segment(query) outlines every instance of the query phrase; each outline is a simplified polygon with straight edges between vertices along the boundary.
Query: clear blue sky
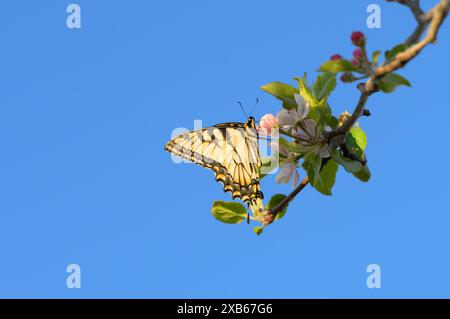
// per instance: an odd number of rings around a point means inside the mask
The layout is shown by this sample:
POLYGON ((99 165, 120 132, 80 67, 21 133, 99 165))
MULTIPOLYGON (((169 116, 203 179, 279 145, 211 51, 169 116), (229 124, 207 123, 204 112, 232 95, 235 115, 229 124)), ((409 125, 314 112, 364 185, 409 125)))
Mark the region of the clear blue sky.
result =
MULTIPOLYGON (((443 26, 438 44, 428 48, 402 72, 412 83, 413 89, 401 88, 392 95, 376 94, 368 103, 373 115, 360 121, 370 137, 367 151, 373 179, 365 185, 340 170, 333 197, 324 197, 308 187, 291 206, 286 216, 257 238, 248 224, 224 225, 210 215, 212 201, 230 199, 213 180, 211 172, 194 165, 174 165, 163 147, 175 127, 192 128, 194 119, 202 119, 204 124, 245 120, 235 100, 251 105, 257 96, 261 99, 254 116, 279 111, 280 104, 258 87, 274 80, 289 82, 306 71, 311 75, 333 52, 351 56, 350 33, 358 29, 368 34, 370 49, 388 49, 406 37, 414 27, 414 20, 407 9, 399 5, 375 0, 367 1, 222 1, 75 1, 82 7, 82 30, 70 30, 65 26, 67 1, 0 1, 0 38, 1 44, 0 97, 0 297, 369 297, 450 297, 450 212, 448 208, 450 171, 446 168, 450 153, 447 139, 450 110, 447 98, 450 48, 450 21, 443 26), (382 29, 369 30, 365 27, 367 4, 380 3, 382 10, 382 29), (66 288, 66 265, 76 262, 82 269, 82 289, 66 288), (378 263, 382 270, 382 289, 366 288, 367 264, 378 263)), ((330 102, 337 113, 353 107, 358 97, 354 85, 339 85, 330 102)), ((289 192, 291 187, 276 185, 270 176, 261 184, 267 196, 279 192, 289 192)), ((425 9, 436 1, 425 1, 425 9)))

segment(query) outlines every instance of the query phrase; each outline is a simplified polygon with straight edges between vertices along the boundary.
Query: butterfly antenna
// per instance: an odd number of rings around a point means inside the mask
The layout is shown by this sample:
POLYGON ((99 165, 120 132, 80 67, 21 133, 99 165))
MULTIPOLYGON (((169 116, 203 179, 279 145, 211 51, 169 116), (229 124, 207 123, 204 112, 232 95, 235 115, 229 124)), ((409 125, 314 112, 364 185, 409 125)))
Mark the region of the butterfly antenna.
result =
POLYGON ((249 117, 245 111, 241 102, 242 101, 237 101, 237 102, 240 106, 242 111, 246 117, 247 119, 249 117))
POLYGON ((254 110, 255 110, 256 106, 259 102, 259 100, 260 99, 256 98, 256 101, 250 113, 250 115, 252 115, 254 110))

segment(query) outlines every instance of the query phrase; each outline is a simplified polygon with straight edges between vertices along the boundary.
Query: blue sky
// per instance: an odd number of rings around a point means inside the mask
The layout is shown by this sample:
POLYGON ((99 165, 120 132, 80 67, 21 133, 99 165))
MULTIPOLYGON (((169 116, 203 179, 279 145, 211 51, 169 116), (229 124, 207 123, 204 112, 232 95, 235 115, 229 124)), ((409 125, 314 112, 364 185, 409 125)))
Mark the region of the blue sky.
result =
MULTIPOLYGON (((192 128, 195 119, 202 119, 205 125, 245 119, 236 101, 241 100, 250 107, 259 96, 255 117, 279 110, 281 104, 258 88, 271 81, 293 82, 292 77, 308 72, 314 78, 317 67, 333 53, 351 56, 350 33, 355 29, 367 33, 370 50, 387 49, 402 41, 414 28, 414 18, 400 5, 378 1, 205 1, 75 1, 81 8, 82 29, 72 31, 65 26, 67 1, 55 0, 30 1, 4 0, 0 2, 0 38, 2 42, 0 81, 0 297, 56 297, 61 298, 126 297, 267 297, 355 297, 359 298, 402 297, 450 297, 449 171, 445 168, 450 153, 446 138, 450 112, 447 99, 450 46, 448 21, 442 28, 439 41, 400 72, 412 82, 413 88, 402 88, 390 95, 376 94, 367 104, 373 115, 360 121, 369 138, 367 153, 373 177, 369 183, 362 183, 340 170, 332 197, 325 197, 308 187, 292 204, 284 218, 256 237, 248 224, 226 225, 215 220, 209 212, 213 201, 230 199, 212 179, 212 173, 195 165, 175 165, 162 147, 176 127, 192 128), (381 4, 382 29, 366 29, 366 6, 371 3, 381 4), (378 263, 382 271, 382 289, 366 288, 366 265, 378 263), (66 288, 66 266, 73 263, 81 265, 81 289, 66 288)), ((358 99, 354 85, 339 85, 330 102, 336 114, 353 107, 358 99)), ((270 176, 261 184, 266 196, 292 190, 289 185, 276 185, 270 176)), ((436 1, 425 1, 426 9, 436 1)))

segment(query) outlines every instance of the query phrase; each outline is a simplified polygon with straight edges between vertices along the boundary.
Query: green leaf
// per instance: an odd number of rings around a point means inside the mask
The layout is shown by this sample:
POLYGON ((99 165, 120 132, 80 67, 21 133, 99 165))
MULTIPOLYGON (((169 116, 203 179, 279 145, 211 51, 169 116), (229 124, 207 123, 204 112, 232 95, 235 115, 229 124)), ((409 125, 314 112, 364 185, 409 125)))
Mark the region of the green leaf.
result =
POLYGON ((352 174, 360 180, 364 182, 370 181, 369 180, 371 176, 371 173, 367 165, 366 165, 362 167, 362 168, 359 172, 352 174))
POLYGON ((338 168, 338 164, 332 159, 328 160, 327 164, 325 164, 321 170, 322 160, 320 156, 310 153, 305 156, 305 159, 303 163, 303 167, 306 171, 308 175, 308 179, 313 187, 320 192, 325 195, 332 195, 331 191, 333 186, 335 182, 336 175, 338 168))
POLYGON ((318 101, 328 97, 332 92, 335 88, 337 83, 336 80, 336 74, 327 72, 324 73, 318 76, 316 80, 312 86, 312 91, 318 101))
POLYGON ((334 116, 330 116, 327 121, 328 126, 329 126, 334 129, 335 128, 337 128, 339 124, 339 119, 334 116))
POLYGON ((334 160, 330 159, 327 163, 322 169, 320 173, 320 179, 315 181, 314 185, 316 185, 314 187, 322 193, 328 195, 332 195, 331 190, 334 185, 338 169, 338 165, 334 160))
MULTIPOLYGON (((320 124, 327 123, 329 119, 332 115, 332 112, 330 107, 327 101, 326 97, 319 102, 315 104, 311 105, 311 108, 308 116, 315 120, 317 124, 320 124)), ((317 137, 320 134, 316 134, 317 137)), ((319 125, 316 126, 319 127, 319 125)))
POLYGON ((293 78, 298 81, 300 95, 304 98, 307 103, 309 103, 311 108, 308 116, 316 121, 316 123, 326 123, 331 115, 331 109, 327 102, 327 96, 319 99, 314 90, 320 95, 329 94, 333 90, 336 85, 335 74, 326 73, 323 75, 319 76, 314 85, 313 91, 309 88, 306 74, 301 78, 293 78))
POLYGON ((367 137, 364 131, 364 130, 359 127, 352 127, 346 136, 345 144, 346 144, 350 152, 357 156, 360 159, 362 159, 365 150, 367 145, 367 137))
POLYGON ((282 147, 287 150, 293 152, 297 152, 298 150, 298 144, 294 143, 295 142, 290 142, 284 138, 282 137, 280 137, 279 140, 279 146, 282 147))
POLYGON ((286 109, 296 109, 297 105, 294 98, 294 94, 299 93, 299 91, 295 88, 290 85, 280 82, 271 82, 271 83, 261 86, 262 90, 274 96, 283 102, 283 107, 286 109))
POLYGON ((321 72, 337 73, 340 72, 349 72, 358 71, 357 67, 353 65, 350 61, 343 59, 339 59, 341 60, 330 60, 326 62, 320 67, 318 71, 321 72))
POLYGON ((377 50, 378 51, 374 51, 372 55, 372 63, 376 65, 378 64, 380 55, 381 53, 381 51, 377 50))
POLYGON ((409 81, 403 77, 398 74, 394 73, 389 73, 383 77, 378 81, 378 85, 381 91, 385 92, 386 93, 392 93, 398 86, 403 85, 410 87, 411 87, 411 85, 409 81))
MULTIPOLYGON (((286 195, 282 194, 274 194, 267 205, 267 209, 270 210, 276 206, 278 204, 285 198, 286 198, 286 195)), ((287 210, 287 206, 286 204, 285 208, 276 215, 275 220, 277 220, 283 217, 285 214, 287 210)))
POLYGON ((212 215, 217 219, 222 222, 232 224, 236 224, 241 222, 247 218, 247 213, 246 209, 242 204, 235 202, 215 201, 211 210, 212 215))
POLYGON ((403 52, 406 48, 407 47, 403 44, 399 44, 395 46, 392 49, 385 52, 385 56, 386 60, 390 60, 395 58, 396 57, 398 53, 403 52))
POLYGON ((367 182, 370 178, 371 174, 369 169, 367 165, 362 165, 360 162, 349 159, 342 156, 339 150, 335 150, 332 154, 332 158, 339 164, 344 167, 347 172, 351 173, 360 180, 364 182, 367 182))
POLYGON ((345 170, 350 173, 354 174, 360 171, 363 167, 363 166, 360 162, 353 160, 347 158, 342 155, 339 150, 334 150, 332 153, 332 158, 339 164, 344 167, 345 170))
POLYGON ((259 236, 262 232, 263 232, 264 228, 263 226, 256 226, 258 227, 254 227, 253 230, 255 234, 259 236))
POLYGON ((306 74, 302 77, 304 78, 295 77, 294 80, 298 81, 299 90, 299 94, 304 98, 306 102, 310 103, 312 107, 318 103, 318 101, 312 92, 308 85, 307 80, 307 76, 306 74))
MULTIPOLYGON (((310 152, 318 147, 317 145, 308 145, 291 142, 287 141, 285 138, 281 137, 279 139, 279 145, 289 151, 295 153, 300 154, 304 154, 310 152)), ((281 158, 281 153, 280 156, 281 158)))

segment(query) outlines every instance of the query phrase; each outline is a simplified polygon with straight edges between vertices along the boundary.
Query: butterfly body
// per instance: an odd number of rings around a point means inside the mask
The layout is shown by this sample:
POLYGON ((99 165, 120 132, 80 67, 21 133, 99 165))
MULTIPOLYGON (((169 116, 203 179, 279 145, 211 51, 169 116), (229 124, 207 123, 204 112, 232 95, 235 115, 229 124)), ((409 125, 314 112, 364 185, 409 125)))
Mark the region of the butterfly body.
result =
POLYGON ((251 117, 244 123, 236 122, 222 123, 203 129, 188 132, 177 136, 168 142, 165 146, 165 150, 177 156, 197 164, 203 167, 210 169, 214 172, 216 181, 222 182, 224 192, 230 192, 233 199, 238 198, 250 204, 254 204, 258 199, 262 199, 263 195, 260 189, 260 183, 259 170, 261 166, 258 145, 258 134, 255 125, 255 119, 251 117))

